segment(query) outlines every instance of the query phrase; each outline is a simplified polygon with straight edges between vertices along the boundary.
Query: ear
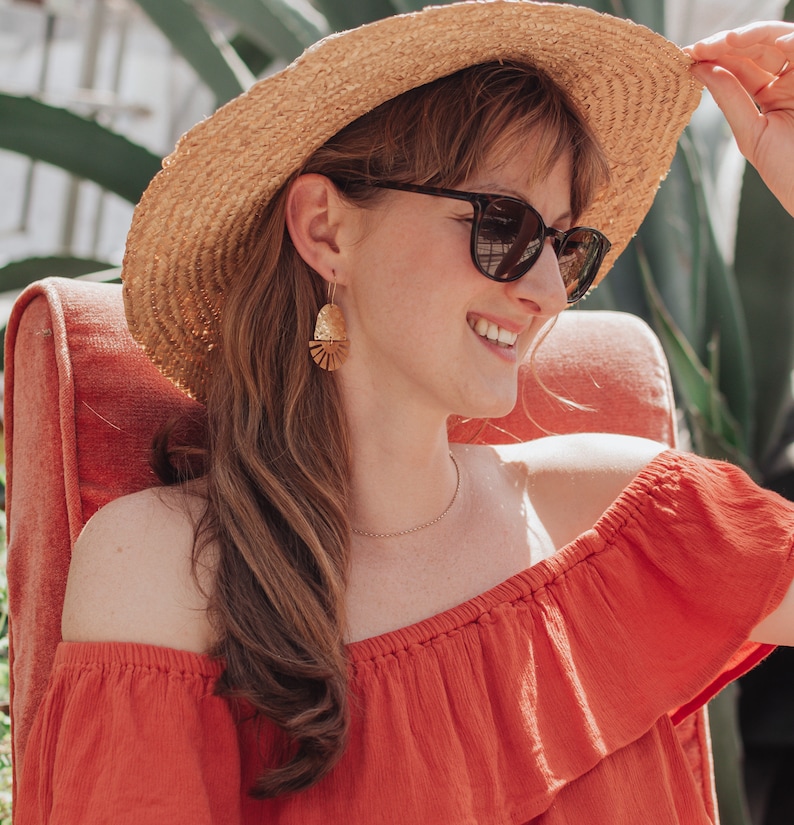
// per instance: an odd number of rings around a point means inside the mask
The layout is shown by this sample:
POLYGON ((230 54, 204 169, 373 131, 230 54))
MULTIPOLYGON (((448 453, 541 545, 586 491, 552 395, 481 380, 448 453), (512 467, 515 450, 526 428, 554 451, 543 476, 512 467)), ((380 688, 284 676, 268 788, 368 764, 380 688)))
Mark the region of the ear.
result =
POLYGON ((350 208, 343 203, 341 196, 333 182, 325 176, 313 173, 299 176, 290 186, 287 197, 286 212, 286 223, 292 241, 301 258, 316 272, 328 282, 337 280, 344 285, 342 260, 343 250, 342 236, 345 230, 344 221, 350 217, 350 208))

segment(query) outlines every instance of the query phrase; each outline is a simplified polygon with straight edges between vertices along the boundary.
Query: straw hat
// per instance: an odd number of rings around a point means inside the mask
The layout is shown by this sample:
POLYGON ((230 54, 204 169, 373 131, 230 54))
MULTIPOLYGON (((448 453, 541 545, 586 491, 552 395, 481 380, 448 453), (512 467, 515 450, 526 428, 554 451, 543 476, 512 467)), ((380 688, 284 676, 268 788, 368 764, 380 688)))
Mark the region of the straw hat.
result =
POLYGON ((219 344, 219 321, 226 282, 234 277, 255 212, 316 149, 348 123, 396 95, 471 65, 508 58, 539 66, 567 91, 603 145, 611 167, 612 183, 580 220, 602 230, 613 243, 599 277, 604 275, 636 231, 670 165, 679 136, 699 101, 701 87, 688 70, 691 60, 673 44, 642 26, 580 7, 515 0, 480 0, 426 8, 422 11, 389 18, 320 40, 281 72, 263 80, 185 134, 143 196, 134 214, 123 264, 124 297, 130 331, 165 375, 198 400, 206 399, 207 352, 219 344))

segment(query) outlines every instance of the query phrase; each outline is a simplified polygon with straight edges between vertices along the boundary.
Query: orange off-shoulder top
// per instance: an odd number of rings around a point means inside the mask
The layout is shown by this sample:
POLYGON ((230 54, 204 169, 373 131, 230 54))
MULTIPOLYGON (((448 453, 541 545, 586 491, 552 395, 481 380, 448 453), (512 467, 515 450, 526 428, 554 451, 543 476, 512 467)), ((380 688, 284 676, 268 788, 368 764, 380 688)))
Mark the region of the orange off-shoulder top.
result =
POLYGON ((285 741, 273 725, 212 693, 224 664, 188 652, 129 643, 64 643, 59 647, 50 685, 31 733, 15 807, 15 825, 54 823, 289 825, 523 825, 637 825, 710 823, 673 726, 769 650, 746 642, 752 628, 780 602, 793 576, 794 507, 757 487, 739 469, 670 451, 650 463, 590 530, 554 555, 467 602, 406 628, 349 645, 351 730, 348 748, 332 772, 306 792, 259 802, 248 794, 256 774, 283 757, 285 741))

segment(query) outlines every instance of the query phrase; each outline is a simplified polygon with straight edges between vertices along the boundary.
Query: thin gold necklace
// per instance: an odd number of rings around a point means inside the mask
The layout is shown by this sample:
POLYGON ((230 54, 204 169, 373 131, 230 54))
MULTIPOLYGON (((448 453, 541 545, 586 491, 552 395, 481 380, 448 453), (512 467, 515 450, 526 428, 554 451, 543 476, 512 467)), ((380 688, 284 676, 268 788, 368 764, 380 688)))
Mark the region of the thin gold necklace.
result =
POLYGON ((450 450, 449 455, 453 462, 456 472, 456 487, 452 499, 444 511, 438 516, 432 520, 415 527, 401 531, 385 533, 375 533, 356 529, 351 527, 352 533, 362 536, 374 538, 391 538, 405 535, 416 532, 431 526, 442 520, 451 510, 458 496, 461 485, 461 475, 458 462, 450 450))

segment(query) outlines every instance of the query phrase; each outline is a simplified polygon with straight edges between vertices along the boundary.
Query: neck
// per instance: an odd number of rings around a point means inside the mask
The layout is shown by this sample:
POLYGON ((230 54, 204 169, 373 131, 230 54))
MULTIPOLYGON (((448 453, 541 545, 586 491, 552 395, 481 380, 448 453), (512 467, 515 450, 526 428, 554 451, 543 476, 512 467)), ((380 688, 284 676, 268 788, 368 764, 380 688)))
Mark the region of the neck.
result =
POLYGON ((376 404, 365 407, 360 404, 347 404, 352 453, 351 524, 355 530, 381 534, 405 531, 434 520, 448 508, 457 487, 458 477, 454 462, 450 459, 445 417, 414 414, 403 405, 376 404))

